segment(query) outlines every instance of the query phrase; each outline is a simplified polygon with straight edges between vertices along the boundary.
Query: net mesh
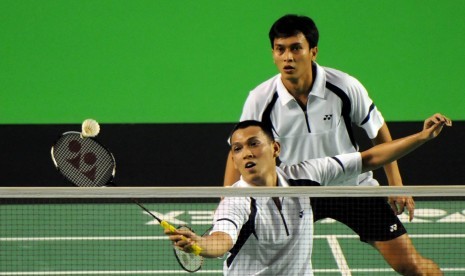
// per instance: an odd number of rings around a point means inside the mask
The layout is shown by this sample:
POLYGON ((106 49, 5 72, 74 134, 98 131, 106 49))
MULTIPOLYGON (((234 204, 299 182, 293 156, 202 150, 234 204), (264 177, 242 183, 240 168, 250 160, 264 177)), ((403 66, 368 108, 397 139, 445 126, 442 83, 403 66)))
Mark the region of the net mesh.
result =
MULTIPOLYGON (((187 225, 201 235, 210 228, 221 198, 237 198, 236 206, 245 198, 255 197, 258 201, 268 198, 285 196, 284 201, 294 197, 330 197, 341 201, 344 207, 344 197, 359 199, 370 197, 385 198, 390 195, 413 195, 416 201, 415 217, 411 222, 405 213, 398 217, 405 227, 414 245, 421 255, 434 261, 446 275, 465 275, 465 224, 465 188, 460 186, 427 186, 398 188, 384 187, 336 187, 255 188, 240 189, 212 187, 176 188, 0 188, 0 275, 178 275, 187 274, 176 261, 171 243, 164 234, 157 221, 130 200, 135 197, 148 209, 156 215, 176 226, 187 225)), ((313 224, 313 234, 307 237, 313 244, 311 260, 300 261, 312 263, 314 275, 396 275, 393 270, 373 247, 360 241, 359 236, 347 226, 329 218, 324 218, 313 224)), ((284 229, 282 235, 272 235, 271 228, 285 221, 292 238, 294 221, 290 220, 283 203, 282 215, 278 221, 270 220, 270 226, 256 225, 256 236, 265 238, 268 250, 260 249, 261 257, 250 256, 267 263, 272 258, 276 264, 276 248, 289 241, 284 229)), ((220 258, 206 258, 197 275, 222 275, 227 256, 220 258)), ((263 275, 278 275, 271 270, 263 275)), ((248 239, 256 239, 253 233, 248 239)), ((245 267, 242 275, 248 275, 245 267)), ((291 249, 285 254, 293 254, 291 249)), ((301 256, 295 255, 297 261, 301 256)))

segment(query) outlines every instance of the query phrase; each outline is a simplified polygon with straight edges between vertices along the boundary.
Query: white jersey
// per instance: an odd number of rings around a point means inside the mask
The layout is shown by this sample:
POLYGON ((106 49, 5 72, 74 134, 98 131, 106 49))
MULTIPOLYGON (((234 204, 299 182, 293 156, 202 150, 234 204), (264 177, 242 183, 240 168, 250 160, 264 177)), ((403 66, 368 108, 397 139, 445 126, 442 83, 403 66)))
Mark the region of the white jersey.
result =
MULTIPOLYGON (((312 89, 309 95, 305 112, 284 86, 279 74, 261 84, 250 93, 244 105, 240 120, 256 120, 268 123, 272 127, 275 138, 281 145, 280 161, 289 164, 295 164, 310 159, 359 151, 352 130, 352 124, 362 127, 371 139, 376 137, 379 130, 384 123, 384 119, 368 95, 367 91, 359 81, 346 73, 333 69, 320 66, 314 62, 314 69, 316 73, 312 89)), ((372 172, 368 172, 340 184, 345 185, 378 185, 377 181, 372 178, 372 172)))
MULTIPOLYGON (((224 265, 224 275, 313 275, 311 260, 313 241, 313 215, 309 197, 295 198, 279 198, 282 207, 279 209, 272 198, 258 197, 226 197, 221 202, 215 213, 212 233, 220 231, 229 234, 233 242, 234 246, 230 251, 224 265)), ((315 183, 322 185, 338 182, 359 174, 361 169, 361 161, 360 152, 332 157, 311 160, 292 166, 284 166, 277 168, 278 178, 278 186, 301 185, 311 185, 315 183)), ((232 187, 252 187, 241 179, 232 187)))

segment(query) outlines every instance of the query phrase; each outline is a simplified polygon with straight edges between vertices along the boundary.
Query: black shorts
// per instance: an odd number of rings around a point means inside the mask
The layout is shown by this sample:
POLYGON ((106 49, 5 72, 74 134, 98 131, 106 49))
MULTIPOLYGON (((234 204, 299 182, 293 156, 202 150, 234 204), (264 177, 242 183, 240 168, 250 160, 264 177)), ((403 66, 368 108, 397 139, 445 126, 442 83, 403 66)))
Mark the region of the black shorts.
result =
POLYGON ((311 202, 314 218, 314 222, 326 218, 332 218, 346 225, 359 235, 361 241, 365 242, 380 241, 388 241, 407 233, 406 229, 391 208, 386 199, 382 197, 368 198, 347 197, 341 198, 335 197, 333 198, 311 198, 311 202))

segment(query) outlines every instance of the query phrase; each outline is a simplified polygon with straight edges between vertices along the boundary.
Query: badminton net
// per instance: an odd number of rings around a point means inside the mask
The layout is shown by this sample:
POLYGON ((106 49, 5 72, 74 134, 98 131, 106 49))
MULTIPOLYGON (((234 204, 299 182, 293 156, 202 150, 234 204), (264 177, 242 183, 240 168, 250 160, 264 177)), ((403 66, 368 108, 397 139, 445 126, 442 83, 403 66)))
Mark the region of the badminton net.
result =
MULTIPOLYGON (((144 188, 140 187, 94 188, 0 188, 0 275, 179 275, 188 274, 178 264, 173 254, 172 245, 155 219, 131 201, 134 197, 154 214, 176 226, 187 225, 200 235, 209 229, 221 198, 252 198, 262 199, 279 197, 284 201, 294 197, 309 198, 331 198, 339 200, 342 207, 347 199, 379 198, 384 199, 390 196, 413 196, 416 204, 414 220, 410 221, 407 213, 398 216, 405 227, 417 250, 425 257, 434 260, 446 275, 465 275, 465 269, 465 186, 410 186, 406 187, 311 187, 265 188, 177 187, 144 188)), ((346 226, 329 217, 314 223, 313 236, 307 236, 313 243, 312 261, 314 275, 391 275, 395 274, 383 258, 373 247, 360 241, 359 236, 346 226)), ((199 275, 222 275, 227 255, 222 258, 206 258, 201 269, 195 273, 199 275)), ((275 245, 284 242, 285 234, 281 241, 279 235, 274 240, 275 245)), ((265 257, 276 252, 270 250, 260 253, 265 257)), ((265 235, 263 229, 256 229, 258 236, 265 235)))

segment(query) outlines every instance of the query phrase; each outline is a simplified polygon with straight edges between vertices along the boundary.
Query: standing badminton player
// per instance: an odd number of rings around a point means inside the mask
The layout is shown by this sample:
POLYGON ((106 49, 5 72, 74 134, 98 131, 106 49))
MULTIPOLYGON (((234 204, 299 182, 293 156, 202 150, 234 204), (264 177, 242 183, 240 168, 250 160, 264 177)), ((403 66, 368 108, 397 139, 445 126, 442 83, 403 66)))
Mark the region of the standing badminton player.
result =
MULTIPOLYGON (((369 97, 367 91, 359 81, 343 72, 316 64, 319 34, 314 21, 307 16, 286 15, 276 21, 272 26, 269 33, 273 59, 280 73, 256 87, 249 95, 244 105, 241 120, 260 120, 272 127, 275 138, 282 146, 281 162, 288 164, 295 164, 304 160, 359 151, 352 130, 352 123, 363 128, 374 145, 391 141, 391 136, 383 117, 369 97)), ((435 263, 419 254, 397 216, 407 209, 412 220, 414 212, 414 200, 410 197, 389 198, 389 204, 382 199, 345 199, 346 205, 342 208, 338 208, 334 199, 319 198, 311 199, 315 221, 328 217, 338 220, 353 229, 360 237, 361 241, 368 243, 375 247, 394 270, 403 275, 443 275, 435 263), (382 210, 387 213, 386 208, 392 208, 389 219, 372 213, 373 210, 382 210), (352 206, 364 204, 363 211, 354 213, 352 206), (390 232, 390 226, 397 224, 397 230, 390 232)), ((390 186, 402 186, 402 181, 396 162, 384 166, 388 181, 390 186)), ((379 185, 369 171, 340 184, 345 185, 379 185)), ((239 173, 233 166, 230 155, 226 165, 224 186, 228 186, 239 180, 239 173)))

